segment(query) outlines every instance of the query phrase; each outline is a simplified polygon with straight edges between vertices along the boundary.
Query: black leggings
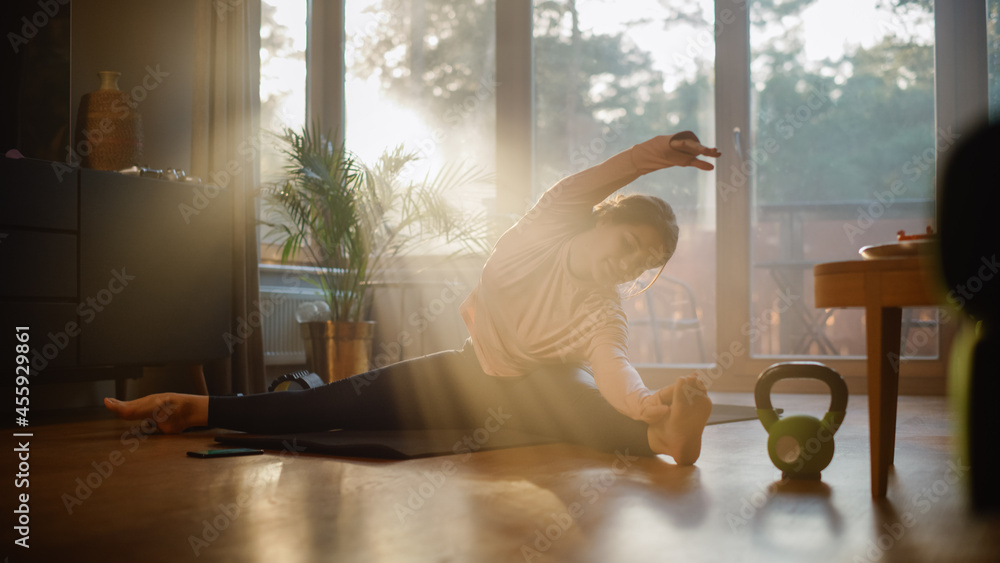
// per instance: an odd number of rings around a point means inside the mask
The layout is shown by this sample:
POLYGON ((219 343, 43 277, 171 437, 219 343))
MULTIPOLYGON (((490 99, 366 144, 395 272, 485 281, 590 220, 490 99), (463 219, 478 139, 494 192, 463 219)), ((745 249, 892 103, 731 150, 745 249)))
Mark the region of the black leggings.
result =
POLYGON ((513 429, 610 452, 627 450, 631 455, 652 456, 647 439, 647 423, 629 418, 615 410, 599 392, 591 374, 580 366, 557 363, 520 377, 494 377, 482 371, 471 344, 468 340, 463 350, 441 352, 393 364, 309 390, 278 392, 237 397, 210 396, 208 424, 213 427, 267 434, 318 431, 331 429, 384 430, 435 428, 468 429, 482 427, 486 420, 498 414, 505 419, 504 425, 513 429))

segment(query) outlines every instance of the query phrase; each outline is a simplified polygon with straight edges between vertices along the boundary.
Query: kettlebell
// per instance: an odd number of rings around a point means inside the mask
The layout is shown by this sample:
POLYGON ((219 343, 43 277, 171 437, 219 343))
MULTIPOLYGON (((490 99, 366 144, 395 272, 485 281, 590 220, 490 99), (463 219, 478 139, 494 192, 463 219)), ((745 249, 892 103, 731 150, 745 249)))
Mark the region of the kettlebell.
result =
POLYGON ((848 398, 847 384, 836 371, 818 362, 787 362, 773 365, 759 375, 755 388, 755 399, 757 415, 768 434, 768 453, 773 463, 782 470, 782 478, 819 479, 821 471, 829 465, 834 453, 834 435, 844 419, 848 398), (821 420, 807 415, 794 415, 781 418, 771 403, 771 389, 776 382, 785 379, 815 379, 825 382, 831 392, 831 403, 828 411, 821 420))

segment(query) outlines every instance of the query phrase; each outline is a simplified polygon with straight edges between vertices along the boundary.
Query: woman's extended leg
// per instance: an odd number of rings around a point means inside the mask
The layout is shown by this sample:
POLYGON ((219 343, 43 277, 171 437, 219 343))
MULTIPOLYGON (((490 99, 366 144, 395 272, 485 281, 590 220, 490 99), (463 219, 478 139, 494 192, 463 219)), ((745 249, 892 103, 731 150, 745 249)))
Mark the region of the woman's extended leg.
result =
POLYGON ((477 385, 492 379, 481 371, 470 345, 465 350, 442 352, 393 364, 309 390, 277 392, 236 397, 202 397, 169 393, 152 395, 132 401, 107 402, 108 408, 123 418, 153 418, 164 432, 178 432, 189 426, 204 425, 257 433, 279 433, 326 430, 335 428, 348 429, 467 428, 480 415, 470 402, 476 403, 476 396, 487 390, 478 389, 477 385))
POLYGON ((466 428, 470 422, 466 396, 471 393, 461 383, 481 372, 475 359, 464 351, 448 351, 428 355, 379 368, 313 389, 252 395, 243 397, 212 397, 209 404, 209 426, 259 433, 279 433, 341 429, 383 430, 422 428, 466 428))
POLYGON ((679 463, 693 463, 700 449, 701 430, 710 409, 676 409, 659 429, 631 419, 613 408, 600 393, 589 372, 575 365, 554 365, 522 377, 494 377, 483 373, 470 346, 461 351, 443 352, 394 364, 307 391, 291 391, 236 397, 204 397, 166 393, 108 406, 125 419, 153 417, 164 432, 179 432, 187 426, 205 425, 257 433, 282 433, 325 430, 333 428, 379 430, 429 428, 478 428, 492 411, 501 414, 507 427, 607 451, 649 456, 659 453, 671 454, 679 463), (207 406, 207 415, 193 416, 183 413, 200 412, 198 405, 207 406), (162 423, 159 415, 170 414, 162 423))

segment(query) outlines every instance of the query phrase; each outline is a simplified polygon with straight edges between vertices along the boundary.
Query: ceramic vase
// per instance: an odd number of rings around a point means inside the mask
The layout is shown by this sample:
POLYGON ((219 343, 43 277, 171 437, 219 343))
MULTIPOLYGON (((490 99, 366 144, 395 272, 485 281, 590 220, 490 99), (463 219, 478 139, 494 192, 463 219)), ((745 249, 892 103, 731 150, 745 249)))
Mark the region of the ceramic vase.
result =
POLYGON ((143 146, 142 117, 131 105, 127 94, 118 89, 118 80, 122 73, 111 71, 102 71, 97 73, 100 79, 100 89, 82 96, 79 109, 75 149, 80 158, 82 167, 100 170, 119 170, 140 164, 143 146))

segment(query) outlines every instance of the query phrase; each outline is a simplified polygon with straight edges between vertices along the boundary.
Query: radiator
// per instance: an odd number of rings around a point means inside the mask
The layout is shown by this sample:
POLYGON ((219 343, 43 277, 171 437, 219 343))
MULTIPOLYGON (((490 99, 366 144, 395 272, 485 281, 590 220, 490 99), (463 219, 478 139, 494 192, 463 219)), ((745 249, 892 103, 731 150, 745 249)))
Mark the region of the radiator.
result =
POLYGON ((262 331, 265 365, 294 365, 305 364, 305 350, 295 315, 297 306, 304 302, 322 300, 322 295, 314 291, 274 288, 261 288, 262 331), (269 314, 263 314, 266 309, 270 309, 269 314))
MULTIPOLYGON (((388 361, 396 361, 456 347, 460 349, 467 334, 458 311, 458 304, 465 291, 464 286, 455 282, 431 282, 410 281, 393 283, 383 282, 373 283, 373 301, 370 318, 377 321, 373 346, 373 358, 379 358, 381 354, 387 354, 388 361)), ((305 365, 305 352, 298 324, 295 318, 296 307, 303 302, 322 300, 322 295, 316 290, 275 286, 261 286, 260 301, 265 365, 305 365)))

